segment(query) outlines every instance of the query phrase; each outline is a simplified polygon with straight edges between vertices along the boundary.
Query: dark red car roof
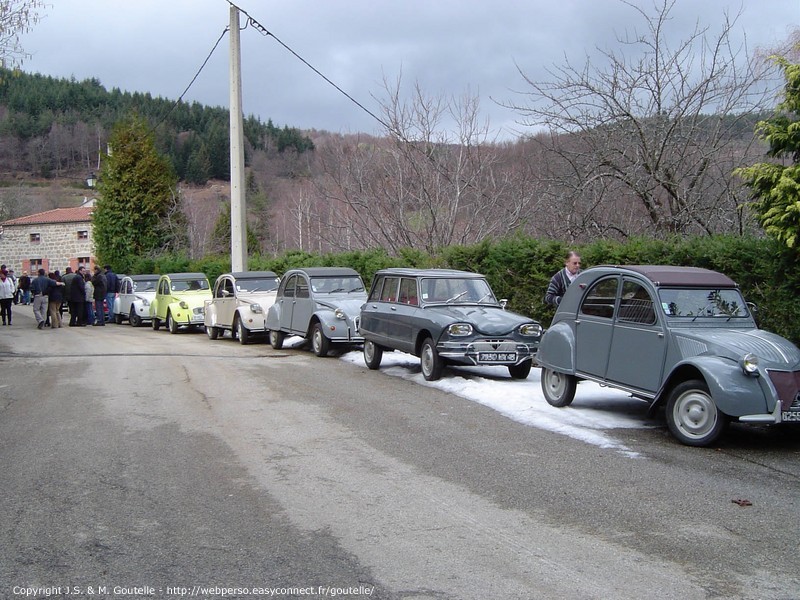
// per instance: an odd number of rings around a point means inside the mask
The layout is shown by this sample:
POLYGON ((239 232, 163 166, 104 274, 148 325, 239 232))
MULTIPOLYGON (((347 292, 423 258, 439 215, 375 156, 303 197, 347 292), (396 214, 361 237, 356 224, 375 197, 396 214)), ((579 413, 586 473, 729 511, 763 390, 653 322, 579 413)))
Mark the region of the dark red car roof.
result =
POLYGON ((640 274, 650 280, 657 286, 663 287, 676 286, 704 287, 725 288, 734 288, 738 287, 734 281, 724 274, 704 268, 663 265, 618 265, 614 268, 628 269, 640 274))

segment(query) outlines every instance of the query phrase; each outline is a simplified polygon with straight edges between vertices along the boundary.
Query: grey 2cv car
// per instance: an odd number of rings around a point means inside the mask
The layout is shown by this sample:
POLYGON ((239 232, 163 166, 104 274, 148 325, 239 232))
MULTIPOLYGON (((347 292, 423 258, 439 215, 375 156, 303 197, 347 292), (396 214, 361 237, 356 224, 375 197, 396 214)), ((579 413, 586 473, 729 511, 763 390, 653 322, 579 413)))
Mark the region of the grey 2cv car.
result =
POLYGON ((759 329, 736 283, 723 274, 698 267, 650 266, 606 266, 587 269, 570 285, 541 343, 537 359, 542 368, 541 386, 549 404, 565 407, 573 401, 578 380, 587 379, 626 391, 650 403, 650 410, 664 406, 669 431, 681 442, 693 446, 708 446, 720 436, 729 421, 769 424, 800 421, 800 349, 781 336, 759 329))
POLYGON ((361 306, 366 298, 364 284, 358 272, 350 268, 334 267, 295 268, 286 272, 281 279, 276 298, 267 314, 266 327, 269 331, 269 340, 274 349, 281 349, 286 335, 296 335, 310 339, 313 352, 320 357, 327 355, 333 344, 340 345, 360 343, 364 340, 358 332, 358 322, 361 306))
POLYGON ((541 325, 529 318, 507 310, 495 297, 489 284, 483 275, 464 271, 441 269, 414 269, 392 268, 378 271, 374 277, 369 297, 362 308, 360 330, 364 337, 364 356, 367 367, 374 370, 379 368, 385 350, 400 350, 420 357, 422 375, 428 381, 440 378, 446 363, 469 365, 502 365, 507 367, 512 378, 525 379, 529 374, 542 332, 541 325))

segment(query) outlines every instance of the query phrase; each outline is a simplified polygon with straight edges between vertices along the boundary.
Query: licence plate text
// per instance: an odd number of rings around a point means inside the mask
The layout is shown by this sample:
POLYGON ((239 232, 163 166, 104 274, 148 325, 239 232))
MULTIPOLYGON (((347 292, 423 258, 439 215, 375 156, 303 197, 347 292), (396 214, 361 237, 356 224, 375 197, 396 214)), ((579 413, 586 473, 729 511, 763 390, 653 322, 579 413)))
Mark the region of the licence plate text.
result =
POLYGON ((783 422, 800 422, 800 411, 783 411, 781 419, 783 422))
POLYGON ((478 357, 478 362, 485 363, 501 363, 516 362, 517 358, 516 352, 479 352, 478 357))

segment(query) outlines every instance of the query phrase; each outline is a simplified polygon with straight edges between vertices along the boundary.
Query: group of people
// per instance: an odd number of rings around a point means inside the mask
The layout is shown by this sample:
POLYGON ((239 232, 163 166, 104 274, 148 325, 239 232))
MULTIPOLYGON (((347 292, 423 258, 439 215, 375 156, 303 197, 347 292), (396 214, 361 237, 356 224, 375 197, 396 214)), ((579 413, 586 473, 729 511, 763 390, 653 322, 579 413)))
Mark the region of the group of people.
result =
POLYGON ((68 326, 104 325, 108 321, 114 319, 114 298, 119 291, 120 281, 118 277, 108 265, 102 269, 97 265, 91 275, 85 267, 79 266, 74 272, 71 267, 67 267, 63 276, 58 270, 48 274, 45 269, 39 268, 36 278, 30 279, 26 270, 18 282, 13 279, 13 270, 7 270, 4 264, 0 268, 0 305, 3 325, 12 325, 12 305, 19 303, 26 305, 31 304, 38 329, 62 327, 63 305, 67 303, 70 317, 68 326), (104 307, 105 302, 108 306, 108 311, 104 307))

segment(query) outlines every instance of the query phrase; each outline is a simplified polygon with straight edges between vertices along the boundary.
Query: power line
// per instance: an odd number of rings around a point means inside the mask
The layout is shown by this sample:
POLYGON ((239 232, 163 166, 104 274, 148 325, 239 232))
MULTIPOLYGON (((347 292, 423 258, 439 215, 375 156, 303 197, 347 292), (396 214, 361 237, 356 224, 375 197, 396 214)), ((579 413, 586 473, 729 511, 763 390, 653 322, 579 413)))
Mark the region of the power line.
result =
MULTIPOLYGON (((264 37, 271 37, 284 48, 335 89, 388 130, 392 132, 392 127, 344 90, 321 72, 295 51, 262 25, 245 11, 237 6, 230 0, 226 0, 229 4, 247 17, 248 23, 260 32, 264 37)), ((394 133, 399 135, 399 131, 394 133)))
POLYGON ((225 35, 229 31, 229 27, 226 26, 218 38, 200 67, 190 82, 169 110, 155 126, 153 129, 157 129, 168 117, 172 112, 182 101, 184 97, 195 82, 205 67, 221 41, 225 35))
MULTIPOLYGON (((399 130, 392 127, 345 91, 326 76, 246 12, 230 0, 226 0, 230 6, 235 8, 247 17, 247 24, 251 25, 266 37, 272 37, 289 52, 339 92, 392 133, 402 142, 421 154, 428 160, 441 175, 451 183, 454 183, 452 176, 438 165, 426 148, 421 147, 410 140, 399 130)), ((467 187, 474 188, 474 183, 467 181, 461 180, 467 187)), ((478 190, 482 197, 486 197, 486 193, 478 190)))

